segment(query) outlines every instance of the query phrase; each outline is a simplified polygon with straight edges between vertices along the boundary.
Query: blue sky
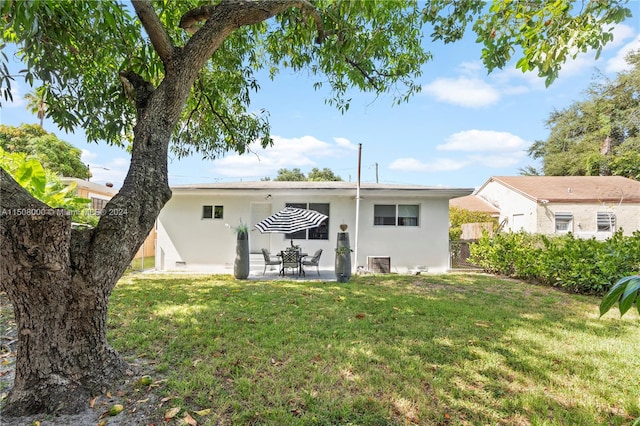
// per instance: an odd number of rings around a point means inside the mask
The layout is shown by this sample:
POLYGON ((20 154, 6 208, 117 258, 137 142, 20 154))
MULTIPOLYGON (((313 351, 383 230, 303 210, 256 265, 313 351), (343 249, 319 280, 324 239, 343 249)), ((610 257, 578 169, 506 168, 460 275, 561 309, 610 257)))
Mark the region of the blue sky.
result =
MULTIPOLYGON (((624 55, 631 50, 640 49, 640 1, 631 1, 634 16, 616 28, 614 41, 607 45, 597 62, 592 51, 565 64, 559 78, 549 88, 545 88, 544 81, 532 73, 523 74, 513 66, 487 74, 479 59, 481 47, 468 40, 448 45, 430 43, 429 48, 434 53, 434 60, 425 65, 420 80, 423 90, 406 104, 394 105, 391 97, 353 92, 349 110, 344 115, 324 102, 325 93, 313 90, 314 78, 285 70, 272 81, 265 77, 260 81, 261 91, 253 95, 252 108, 269 110, 274 146, 265 150, 256 145, 251 153, 240 156, 232 152, 217 160, 203 160, 197 156, 184 159, 169 158, 169 176, 171 185, 194 183, 246 181, 275 176, 280 168, 300 168, 305 174, 314 167, 331 169, 346 181, 357 179, 358 144, 362 144, 361 175, 362 182, 372 182, 472 188, 477 188, 493 175, 519 175, 519 169, 529 165, 538 166, 525 152, 535 140, 545 140, 549 132, 544 123, 554 109, 561 109, 582 98, 597 69, 612 78, 625 68, 624 55)), ((44 128, 83 150, 83 160, 90 165, 93 176, 91 180, 98 183, 111 182, 120 187, 128 168, 129 157, 125 150, 103 144, 87 144, 80 129, 75 134, 65 134, 46 119, 44 128)), ((3 103, 0 112, 0 124, 37 123, 37 118, 27 112, 23 96, 31 90, 21 78, 14 82, 14 103, 3 103)))

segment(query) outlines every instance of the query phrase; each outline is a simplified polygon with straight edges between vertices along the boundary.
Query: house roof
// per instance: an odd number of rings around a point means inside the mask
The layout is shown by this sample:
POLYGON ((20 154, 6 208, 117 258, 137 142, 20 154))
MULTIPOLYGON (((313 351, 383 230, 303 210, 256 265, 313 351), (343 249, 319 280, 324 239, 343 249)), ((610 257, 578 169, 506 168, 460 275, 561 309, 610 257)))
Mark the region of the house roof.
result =
MULTIPOLYGON (((175 194, 182 193, 203 193, 237 191, 246 191, 261 192, 268 191, 277 193, 306 192, 312 190, 316 192, 329 192, 338 195, 350 195, 355 194, 357 185, 355 182, 333 181, 249 181, 251 182, 211 183, 179 185, 170 187, 175 194)), ((433 196, 450 198, 464 196, 472 193, 474 188, 458 188, 435 186, 405 185, 370 183, 361 183, 360 188, 361 194, 374 194, 387 195, 392 194, 410 196, 423 196, 428 197, 433 196)))
POLYGON ((483 188, 492 182, 496 182, 535 201, 562 202, 596 202, 635 203, 640 202, 640 182, 619 176, 493 176, 476 193, 481 193, 483 188))
POLYGON ((60 179, 64 184, 68 185, 75 181, 77 189, 85 189, 89 191, 101 194, 107 196, 112 197, 119 192, 118 190, 112 187, 108 186, 104 184, 100 184, 86 180, 78 178, 64 177, 60 179))
POLYGON ((448 202, 451 207, 455 207, 471 211, 486 213, 495 216, 499 216, 500 212, 498 209, 480 197, 476 195, 469 195, 461 197, 452 199, 448 202))

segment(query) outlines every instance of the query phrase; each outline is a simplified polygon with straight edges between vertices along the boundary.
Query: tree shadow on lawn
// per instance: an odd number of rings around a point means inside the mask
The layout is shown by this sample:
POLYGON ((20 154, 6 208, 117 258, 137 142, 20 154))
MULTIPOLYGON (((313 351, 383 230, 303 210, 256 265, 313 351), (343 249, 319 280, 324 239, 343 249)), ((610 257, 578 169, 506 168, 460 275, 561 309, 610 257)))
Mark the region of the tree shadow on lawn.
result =
POLYGON ((350 283, 278 281, 238 281, 222 276, 182 277, 125 277, 113 293, 110 312, 111 340, 119 350, 153 358, 158 364, 158 372, 168 375, 167 392, 187 402, 191 410, 212 408, 212 418, 249 422, 301 424, 305 422, 387 424, 410 422, 424 424, 527 424, 540 421, 555 424, 621 424, 640 413, 632 395, 640 390, 618 365, 638 361, 615 352, 614 341, 624 338, 629 345, 639 345, 637 321, 597 319, 597 299, 567 295, 553 289, 480 275, 354 277, 350 283), (602 385, 604 378, 616 381, 615 386, 602 385))

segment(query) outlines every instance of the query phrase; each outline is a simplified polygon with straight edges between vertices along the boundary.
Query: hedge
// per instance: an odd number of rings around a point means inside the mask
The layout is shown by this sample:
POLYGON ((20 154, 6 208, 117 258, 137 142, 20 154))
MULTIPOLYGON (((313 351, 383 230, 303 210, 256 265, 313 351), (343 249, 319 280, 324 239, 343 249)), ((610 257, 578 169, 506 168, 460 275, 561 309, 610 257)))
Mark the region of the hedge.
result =
POLYGON ((614 283, 622 277, 638 273, 640 269, 640 232, 636 231, 631 236, 623 236, 619 230, 606 240, 584 239, 577 238, 571 233, 560 236, 547 236, 522 232, 514 233, 502 233, 491 236, 485 235, 476 243, 471 245, 469 261, 477 265, 487 272, 558 287, 574 293, 602 295, 608 291, 614 283))

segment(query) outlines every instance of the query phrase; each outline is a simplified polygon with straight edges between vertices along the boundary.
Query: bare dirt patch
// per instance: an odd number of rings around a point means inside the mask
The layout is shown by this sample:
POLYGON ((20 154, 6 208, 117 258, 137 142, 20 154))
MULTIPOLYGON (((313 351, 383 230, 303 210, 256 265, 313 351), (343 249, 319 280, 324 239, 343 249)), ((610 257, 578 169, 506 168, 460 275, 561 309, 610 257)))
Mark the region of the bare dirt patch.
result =
POLYGON ((165 423, 163 414, 169 401, 162 398, 161 393, 164 381, 158 378, 151 365, 144 360, 136 359, 129 361, 131 367, 130 374, 110 389, 105 389, 103 393, 86 402, 86 408, 83 412, 72 415, 38 415, 18 417, 9 417, 3 414, 2 407, 7 396, 13 386, 15 371, 17 336, 17 331, 12 308, 5 294, 0 291, 0 425, 5 426, 21 426, 39 424, 43 426, 76 426, 80 425, 111 426, 146 426, 165 423), (124 408, 119 414, 112 416, 107 412, 116 404, 121 404, 124 408), (152 377, 151 383, 141 380, 144 376, 152 377))

